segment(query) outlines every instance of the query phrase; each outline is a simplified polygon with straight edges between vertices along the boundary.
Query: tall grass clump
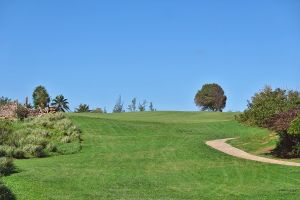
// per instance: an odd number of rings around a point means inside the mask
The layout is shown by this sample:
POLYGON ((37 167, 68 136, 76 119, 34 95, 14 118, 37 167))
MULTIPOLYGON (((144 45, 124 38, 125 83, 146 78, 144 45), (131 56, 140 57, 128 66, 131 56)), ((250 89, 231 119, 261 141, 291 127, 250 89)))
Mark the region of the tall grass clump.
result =
MULTIPOLYGON (((65 149, 64 145, 69 145, 69 143, 74 143, 79 146, 81 141, 81 133, 80 129, 73 124, 64 114, 60 113, 53 114, 47 114, 40 116, 32 118, 28 118, 21 121, 10 122, 6 121, 0 121, 0 155, 12 157, 17 158, 44 157, 50 155, 64 152, 59 150, 61 148, 65 149)), ((72 153, 77 151, 81 148, 76 147, 74 148, 72 153)), ((69 149, 74 146, 70 146, 69 149)))

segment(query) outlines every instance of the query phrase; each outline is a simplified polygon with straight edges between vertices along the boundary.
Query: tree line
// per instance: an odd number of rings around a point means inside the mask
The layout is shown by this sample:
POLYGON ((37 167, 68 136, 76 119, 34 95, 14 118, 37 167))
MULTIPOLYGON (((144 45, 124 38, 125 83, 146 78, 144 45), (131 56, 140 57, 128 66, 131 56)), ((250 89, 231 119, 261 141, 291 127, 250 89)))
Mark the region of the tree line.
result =
MULTIPOLYGON (((21 103, 18 107, 18 113, 25 115, 27 109, 38 109, 43 110, 52 107, 58 112, 67 112, 71 111, 69 107, 69 103, 68 99, 63 96, 62 94, 55 96, 55 98, 51 100, 50 96, 47 90, 44 86, 38 85, 34 90, 32 94, 33 105, 29 104, 27 96, 25 102, 22 106, 21 103)), ((139 112, 148 111, 157 111, 154 107, 153 102, 148 102, 146 99, 141 102, 137 102, 137 98, 134 97, 128 106, 127 109, 128 112, 134 112, 141 111, 139 112)), ((102 108, 98 107, 94 109, 90 109, 89 104, 81 103, 75 108, 74 112, 78 112, 78 113, 82 112, 101 113, 107 113, 106 107, 102 108)), ((119 96, 113 108, 112 113, 118 113, 125 112, 124 104, 122 100, 121 96, 119 96)), ((7 97, 2 96, 0 99, 0 106, 7 104, 13 101, 7 97)))

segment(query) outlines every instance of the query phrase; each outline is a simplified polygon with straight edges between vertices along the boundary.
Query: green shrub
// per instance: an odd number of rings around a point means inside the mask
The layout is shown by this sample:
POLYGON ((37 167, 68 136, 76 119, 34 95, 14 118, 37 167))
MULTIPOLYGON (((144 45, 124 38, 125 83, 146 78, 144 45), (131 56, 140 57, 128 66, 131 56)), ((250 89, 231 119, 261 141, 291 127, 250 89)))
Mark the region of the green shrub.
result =
POLYGON ((18 105, 16 110, 15 111, 16 117, 21 120, 23 120, 28 117, 29 113, 29 110, 25 107, 21 105, 18 105))
POLYGON ((279 136, 279 140, 273 152, 276 156, 284 158, 291 158, 300 157, 300 132, 299 130, 300 126, 299 121, 300 115, 300 108, 295 108, 289 110, 285 112, 280 113, 273 116, 269 119, 265 121, 264 126, 268 128, 277 132, 279 136))
POLYGON ((16 199, 14 194, 4 185, 1 183, 0 184, 0 200, 14 200, 16 199))
POLYGON ((61 142, 64 143, 70 143, 72 140, 71 136, 65 136, 61 138, 61 142))
POLYGON ((274 90, 270 87, 265 87, 264 90, 257 93, 251 98, 251 102, 248 102, 248 107, 241 115, 237 116, 237 120, 246 124, 259 126, 262 127, 266 121, 274 115, 288 110, 296 107, 300 105, 300 93, 297 91, 285 90, 278 88, 274 90))
POLYGON ((291 123, 288 129, 288 133, 291 135, 296 135, 294 136, 298 135, 300 138, 300 117, 298 117, 294 119, 291 123))
POLYGON ((51 143, 50 143, 46 146, 46 150, 50 152, 57 152, 57 148, 56 145, 55 145, 51 143))
POLYGON ((23 147, 23 150, 28 153, 34 157, 45 157, 46 155, 45 151, 44 150, 45 148, 43 146, 39 145, 31 144, 27 144, 27 145, 23 147))
POLYGON ((68 119, 64 119, 57 121, 54 126, 54 128, 55 128, 60 131, 64 132, 68 130, 69 128, 73 126, 73 123, 68 119))
POLYGON ((15 167, 13 163, 13 160, 10 158, 5 157, 1 157, 0 160, 0 175, 2 176, 6 176, 14 172, 15 171, 15 167))
POLYGON ((23 135, 18 132, 14 132, 10 134, 7 139, 5 143, 7 145, 14 147, 19 147, 21 146, 24 139, 25 136, 26 138, 26 135, 23 135))
POLYGON ((9 157, 12 157, 13 155, 14 147, 13 147, 6 145, 0 145, 0 149, 1 155, 9 157))
MULTIPOLYGON (((62 153, 58 149, 59 144, 65 144, 77 141, 79 144, 81 140, 80 135, 81 131, 68 119, 63 114, 59 113, 54 114, 46 114, 42 116, 27 119, 23 121, 17 121, 12 123, 5 121, 0 121, 0 142, 1 140, 0 149, 0 156, 5 156, 17 158, 36 157, 42 157, 46 156, 50 152, 55 152, 62 153)), ((76 148, 73 152, 77 151, 77 146, 76 148)), ((71 144, 68 148, 72 148, 71 144)))
POLYGON ((299 135, 291 135, 285 132, 281 132, 280 134, 279 132, 279 140, 277 143, 276 147, 273 151, 272 153, 277 156, 283 158, 299 158, 300 156, 300 139, 299 135))
POLYGON ((30 135, 26 137, 26 144, 31 144, 38 145, 44 147, 46 147, 48 143, 48 142, 44 137, 36 135, 30 135))
POLYGON ((13 157, 18 159, 22 159, 26 158, 26 152, 22 149, 14 149, 13 153, 13 157))

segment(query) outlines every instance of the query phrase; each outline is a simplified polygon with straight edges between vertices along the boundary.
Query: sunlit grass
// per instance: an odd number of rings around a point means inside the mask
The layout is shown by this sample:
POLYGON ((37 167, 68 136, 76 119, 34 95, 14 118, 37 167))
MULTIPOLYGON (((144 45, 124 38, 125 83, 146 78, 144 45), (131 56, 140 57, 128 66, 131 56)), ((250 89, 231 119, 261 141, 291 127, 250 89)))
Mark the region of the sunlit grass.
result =
POLYGON ((168 112, 156 112, 152 113, 93 114, 71 114, 70 116, 74 123, 83 130, 83 147, 80 153, 38 159, 22 160, 15 161, 20 172, 4 178, 5 183, 12 189, 19 199, 29 200, 48 199, 166 199, 226 199, 230 200, 235 199, 270 199, 295 200, 299 198, 300 192, 300 168, 267 164, 244 160, 228 156, 205 145, 206 140, 230 137, 251 138, 259 135, 268 136, 269 132, 263 129, 245 127, 233 120, 233 113, 168 112))

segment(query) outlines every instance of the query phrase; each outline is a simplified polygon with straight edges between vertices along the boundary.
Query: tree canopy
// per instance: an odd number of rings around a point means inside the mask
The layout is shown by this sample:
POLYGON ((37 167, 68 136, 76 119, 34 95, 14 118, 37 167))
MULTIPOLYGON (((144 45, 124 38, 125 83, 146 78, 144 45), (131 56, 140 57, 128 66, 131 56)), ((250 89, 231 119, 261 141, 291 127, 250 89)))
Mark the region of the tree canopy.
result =
POLYGON ((195 104, 201 108, 201 110, 206 111, 204 110, 211 111, 218 111, 223 112, 221 111, 225 108, 226 104, 227 97, 224 95, 224 91, 220 85, 213 83, 211 84, 206 84, 202 86, 201 90, 198 91, 195 96, 194 100, 195 104))
POLYGON ((75 109, 75 112, 79 113, 82 112, 89 112, 90 110, 89 111, 89 106, 86 104, 81 104, 78 106, 79 107, 75 109))
POLYGON ((48 106, 48 105, 50 101, 50 97, 45 87, 40 85, 41 86, 37 86, 34 91, 32 97, 33 95, 33 103, 35 108, 41 108, 43 109, 48 106))
POLYGON ((67 99, 62 95, 59 95, 54 98, 56 99, 53 99, 51 105, 55 107, 57 111, 64 112, 71 110, 69 108, 69 103, 67 99))

